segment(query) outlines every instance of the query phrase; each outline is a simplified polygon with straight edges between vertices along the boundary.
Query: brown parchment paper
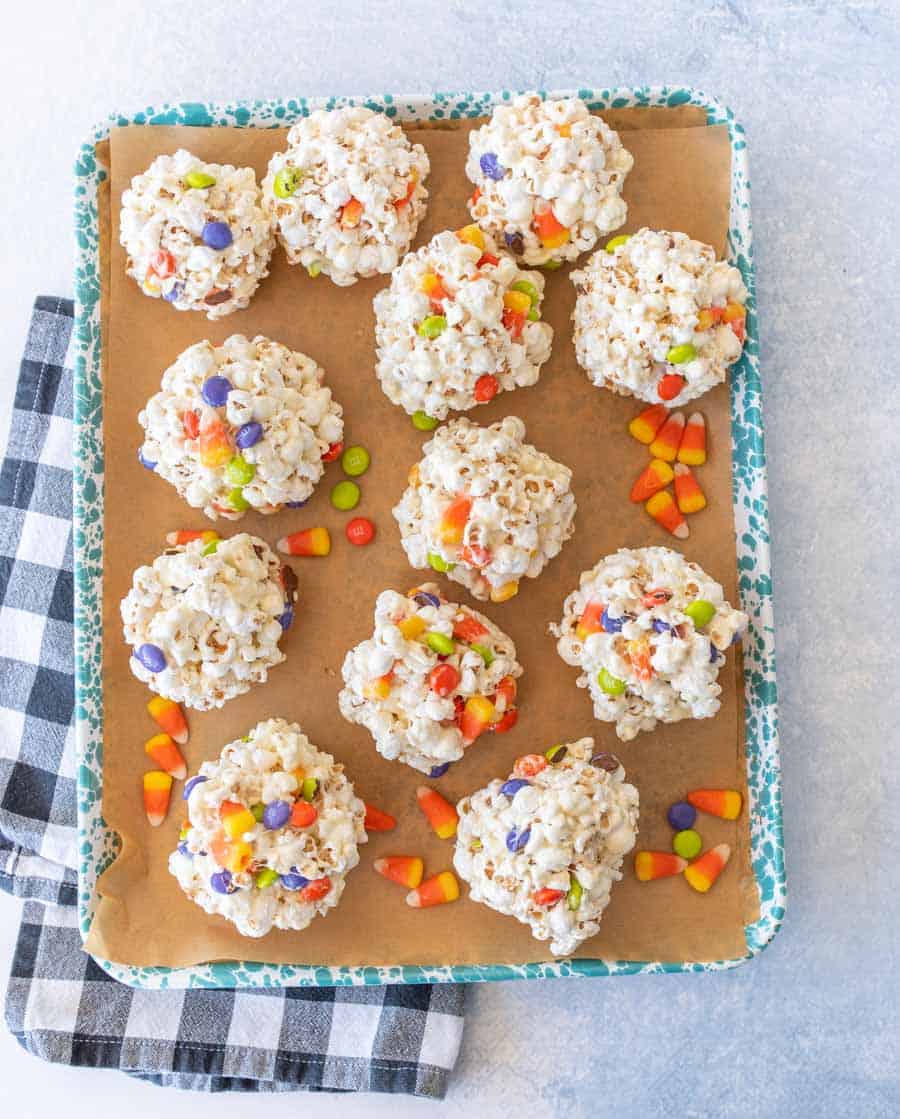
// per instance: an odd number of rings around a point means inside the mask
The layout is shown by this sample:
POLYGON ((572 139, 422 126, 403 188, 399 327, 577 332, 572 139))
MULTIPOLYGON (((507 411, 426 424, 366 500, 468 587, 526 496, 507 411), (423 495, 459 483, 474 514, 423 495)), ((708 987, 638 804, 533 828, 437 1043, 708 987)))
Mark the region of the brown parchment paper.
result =
MULTIPOLYGON (((404 590, 429 576, 409 569, 391 512, 425 438, 383 394, 374 375, 372 298, 386 277, 342 288, 288 266, 280 250, 249 309, 216 323, 145 297, 126 275, 118 234, 119 199, 128 182, 158 154, 184 145, 203 159, 253 166, 260 178, 285 131, 220 128, 130 127, 113 130, 110 145, 109 267, 104 272, 105 549, 104 554, 104 817, 122 835, 122 854, 100 880, 101 897, 86 946, 93 954, 125 964, 181 966, 220 958, 325 965, 430 965, 512 963, 550 959, 547 946, 532 939, 527 927, 464 898, 452 905, 419 912, 405 906, 402 889, 373 874, 372 859, 388 853, 421 853, 429 875, 451 866, 452 845, 432 836, 414 803, 422 775, 379 757, 367 732, 342 720, 337 708, 341 663, 348 648, 371 634, 373 601, 384 588, 404 590), (293 560, 301 591, 297 620, 282 644, 288 657, 264 685, 210 713, 188 713, 192 736, 185 751, 190 772, 261 719, 279 715, 299 722, 314 742, 343 761, 361 796, 399 817, 394 833, 371 835, 337 909, 301 933, 275 931, 259 941, 242 938, 225 919, 209 916, 185 898, 165 865, 185 813, 178 783, 168 819, 159 830, 148 827, 142 809, 143 742, 155 730, 144 709, 149 694, 130 673, 118 609, 135 569, 162 551, 167 530, 211 526, 137 461, 138 412, 180 350, 204 337, 218 343, 234 332, 266 334, 320 361, 345 412, 345 442, 365 444, 373 456, 357 512, 375 521, 378 540, 364 551, 350 546, 342 533, 347 517, 331 507, 328 492, 343 473, 333 464, 307 508, 216 525, 223 535, 246 530, 270 540, 311 524, 328 525, 334 542, 330 558, 293 560)), ((521 593, 507 604, 480 606, 514 638, 523 665, 518 726, 506 736, 485 736, 437 785, 451 801, 509 771, 515 756, 586 735, 620 756, 641 797, 640 847, 669 848, 666 807, 693 786, 745 787, 741 674, 732 652, 721 674, 723 708, 714 720, 678 723, 621 745, 611 725, 594 722, 588 695, 575 687, 576 671, 563 664, 547 631, 581 572, 618 547, 674 543, 627 495, 649 457, 624 429, 641 405, 593 387, 575 363, 569 319, 575 295, 565 269, 549 274, 543 314, 555 329, 553 352, 537 386, 502 395, 474 415, 483 424, 516 413, 527 423, 527 439, 573 469, 578 510, 575 535, 538 580, 523 580, 521 593)), ((598 933, 576 955, 610 959, 711 961, 745 954, 744 926, 759 915, 750 863, 747 812, 734 824, 702 817, 699 826, 707 846, 727 840, 735 853, 712 893, 700 897, 681 878, 645 885, 637 883, 629 856, 598 933)), ((628 232, 645 225, 686 231, 724 251, 728 223, 730 152, 725 128, 706 127, 699 112, 622 110, 612 115, 636 161, 625 191, 629 206, 628 232)), ((722 385, 700 402, 709 427, 710 461, 698 473, 710 507, 690 521, 691 535, 682 550, 724 584, 728 599, 737 602, 727 389, 722 385)), ((470 189, 463 172, 469 122, 448 129, 411 129, 431 155, 429 210, 416 243, 468 221, 464 203, 470 189)), ((465 590, 445 581, 448 597, 467 602, 465 590)))

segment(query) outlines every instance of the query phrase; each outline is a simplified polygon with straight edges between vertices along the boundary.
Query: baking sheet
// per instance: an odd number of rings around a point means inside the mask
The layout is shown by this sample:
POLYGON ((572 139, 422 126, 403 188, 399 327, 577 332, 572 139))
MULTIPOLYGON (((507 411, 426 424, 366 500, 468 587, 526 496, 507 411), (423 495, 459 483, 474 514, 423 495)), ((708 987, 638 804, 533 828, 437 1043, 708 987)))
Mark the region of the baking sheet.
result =
MULTIPOLYGON (((100 897, 87 950, 122 964, 179 966, 216 959, 354 966, 518 963, 550 958, 523 925, 467 901, 422 913, 406 908, 401 890, 372 873, 371 860, 385 853, 421 853, 430 874, 451 865, 452 847, 428 834, 413 797, 422 775, 379 758, 366 731, 343 722, 335 704, 344 652, 370 633, 374 597, 387 586, 402 590, 425 577, 408 568, 390 510, 425 437, 384 397, 373 375, 372 295, 387 281, 381 277, 344 290, 288 267, 280 253, 249 309, 216 324, 146 298, 124 274, 124 254, 112 236, 104 319, 105 548, 104 553, 104 818, 123 838, 122 854, 99 882, 100 897), (215 713, 190 714, 192 738, 185 752, 191 771, 260 719, 277 715, 299 721, 314 742, 343 760, 361 795, 399 816, 397 831, 371 837, 337 910, 302 933, 274 932, 259 942, 241 938, 223 919, 208 916, 185 899, 165 865, 183 815, 177 798, 163 828, 149 829, 139 803, 144 741, 154 729, 144 713, 147 692, 130 674, 118 611, 134 568, 162 551, 166 530, 207 525, 166 484, 136 465, 137 413, 179 351, 204 336, 217 343, 234 332, 264 333, 308 353, 323 365, 345 412, 347 442, 363 442, 374 455, 358 511, 377 522, 379 540, 365 551, 350 548, 341 531, 347 516, 332 509, 327 493, 342 474, 335 465, 306 509, 219 526, 224 534, 249 530, 270 539, 309 524, 328 524, 335 544, 328 560, 295 560, 302 598, 297 621, 283 644, 288 657, 266 684, 215 713)), ((745 786, 741 676, 732 659, 721 674, 723 708, 716 719, 662 728, 620 745, 611 726, 593 722, 588 696, 574 687, 575 672, 562 663, 546 630, 581 571, 617 547, 672 542, 626 494, 648 457, 624 432, 639 404, 593 388, 575 363, 568 322, 574 295, 564 269, 550 276, 543 314, 556 330, 553 353, 536 387, 502 395, 474 415, 483 424, 513 412, 526 420, 529 440, 573 468, 578 511, 575 536, 538 580, 526 580, 517 599, 485 609, 515 640, 524 667, 519 725, 507 736, 484 738, 436 786, 452 800, 508 771, 516 755, 587 734, 621 757, 642 801, 640 846, 668 846, 667 805, 695 785, 745 786)), ((681 878, 643 886, 633 879, 630 857, 597 936, 583 945, 577 956, 659 961, 713 961, 745 954, 744 926, 758 918, 758 897, 749 862, 747 813, 737 823, 701 820, 707 845, 727 840, 736 849, 729 867, 709 896, 695 895, 681 878)), ((684 230, 724 250, 728 225, 730 148, 725 127, 701 127, 695 113, 671 112, 676 128, 659 129, 659 110, 619 110, 618 128, 633 114, 626 142, 636 161, 626 185, 631 231, 645 224, 684 230)), ((113 222, 123 188, 158 154, 185 145, 204 159, 252 165, 261 176, 271 152, 283 143, 283 130, 134 127, 112 130, 110 145, 113 222)), ((699 402, 709 425, 711 458, 698 475, 710 501, 683 550, 723 583, 730 600, 737 601, 730 476, 730 416, 727 389, 722 385, 699 402)), ((464 201, 471 189, 462 172, 467 122, 452 129, 412 129, 432 157, 429 211, 416 243, 467 220, 464 201)), ((466 591, 445 581, 447 594, 466 602, 466 591)))

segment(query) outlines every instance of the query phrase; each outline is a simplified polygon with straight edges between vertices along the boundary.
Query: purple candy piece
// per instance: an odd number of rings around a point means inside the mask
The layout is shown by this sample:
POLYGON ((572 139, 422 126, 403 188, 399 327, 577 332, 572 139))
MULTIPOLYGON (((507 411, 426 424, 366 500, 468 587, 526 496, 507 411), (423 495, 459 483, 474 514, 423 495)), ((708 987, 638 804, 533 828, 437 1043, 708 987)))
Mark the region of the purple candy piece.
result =
POLYGON ((743 635, 740 631, 736 631, 733 636, 730 643, 732 645, 738 644, 742 641, 743 635))
POLYGON ((668 821, 674 830, 679 831, 692 828, 696 820, 696 810, 692 805, 687 802, 676 802, 669 807, 667 815, 668 821))
POLYGON ((283 631, 288 630, 294 621, 294 612, 292 608, 287 608, 278 619, 278 621, 283 631))
POLYGON ((232 383, 225 377, 218 374, 207 379, 202 386, 201 393, 203 399, 210 407, 220 407, 226 404, 229 395, 233 388, 232 383))
POLYGON ((514 232, 504 231, 504 239, 507 246, 511 251, 517 255, 522 255, 524 252, 524 239, 522 234, 518 231, 514 232))
POLYGON ((520 789, 530 785, 529 780, 514 778, 505 782, 500 789, 501 793, 512 799, 520 789))
POLYGON ((446 774, 450 767, 450 762, 433 767, 429 774, 429 778, 434 779, 441 777, 446 774))
POLYGON ((656 633, 663 633, 671 630, 672 628, 669 624, 659 619, 654 619, 652 625, 653 628, 656 633))
POLYGON ((186 856, 192 860, 193 856, 188 847, 186 841, 183 841, 178 844, 177 851, 181 854, 186 856))
POLYGON ((512 852, 516 852, 522 850, 526 845, 530 837, 530 826, 520 833, 515 828, 511 829, 506 838, 506 847, 512 852))
POLYGON ((710 663, 714 663, 718 660, 719 654, 714 644, 710 641, 710 653, 709 657, 710 663))
POLYGON ((280 883, 285 889, 292 890, 299 890, 308 885, 309 880, 292 869, 290 873, 280 875, 280 883))
POLYGON ((292 807, 289 802, 277 800, 269 803, 264 810, 262 820, 264 827, 270 830, 276 830, 285 826, 290 818, 292 811, 292 807))
POLYGON ((195 787, 199 784, 207 781, 208 777, 201 775, 197 775, 190 778, 185 784, 183 792, 183 799, 187 800, 195 787))
POLYGON ((235 888, 232 881, 232 875, 226 868, 213 874, 210 879, 210 885, 214 892, 226 895, 234 892, 235 888))
POLYGON ((628 617, 612 618, 608 612, 608 608, 604 608, 601 618, 601 623, 605 632, 610 633, 620 633, 627 618, 628 617))
POLYGON ((258 443, 262 437, 263 431, 262 425, 255 421, 244 424, 240 427, 234 440, 239 449, 246 449, 251 447, 258 443))
POLYGON ((286 503, 286 508, 301 508, 307 505, 309 499, 301 501, 290 501, 286 503))
POLYGON ((137 454, 139 461, 144 468, 154 472, 158 464, 146 458, 143 453, 143 449, 139 447, 137 454))
POLYGON ((424 606, 432 606, 436 608, 440 607, 440 599, 436 596, 428 592, 420 591, 414 595, 413 600, 417 605, 424 606))
POLYGON ((164 671, 167 664, 165 656, 163 652, 158 646, 147 643, 140 646, 135 650, 133 654, 138 661, 149 671, 153 673, 158 673, 164 671))
POLYGON ((163 294, 163 299, 171 303, 175 302, 180 299, 184 289, 184 285, 178 282, 176 282, 169 291, 163 294))
POLYGON ((220 251, 228 247, 234 241, 230 228, 225 222, 213 221, 205 223, 201 235, 203 243, 214 250, 220 251))
POLYGON ((479 163, 482 173, 493 180, 498 181, 504 178, 505 174, 505 170, 499 163, 497 155, 492 152, 486 152, 480 158, 479 163))

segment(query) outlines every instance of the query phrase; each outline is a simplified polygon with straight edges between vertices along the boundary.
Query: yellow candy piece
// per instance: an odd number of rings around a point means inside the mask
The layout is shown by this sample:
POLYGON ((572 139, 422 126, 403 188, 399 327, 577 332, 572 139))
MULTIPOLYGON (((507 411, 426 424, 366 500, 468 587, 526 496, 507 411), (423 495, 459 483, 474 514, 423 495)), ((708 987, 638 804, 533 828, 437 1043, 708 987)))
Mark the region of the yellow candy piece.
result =
POLYGON ((482 251, 484 251, 485 245, 484 236, 482 231, 478 225, 474 224, 470 224, 457 231, 456 235, 458 239, 465 243, 472 244, 482 251))
POLYGON ((363 690, 364 697, 371 699, 385 699, 390 695, 391 689, 390 681, 387 675, 365 683, 363 690))
POLYGON ((490 595, 490 601, 497 603, 505 602, 515 596, 518 592, 519 586, 518 581, 511 581, 497 588, 491 588, 490 595))
POLYGON ((723 321, 727 323, 746 317, 746 310, 743 305, 735 303, 728 303, 726 306, 722 316, 723 321))
POLYGON ((404 619, 398 623, 398 628, 406 640, 412 641, 417 639, 427 628, 426 623, 418 614, 404 619))
POLYGON ((531 307, 531 298, 524 292, 510 290, 505 293, 503 297, 503 303, 505 307, 515 312, 523 313, 527 314, 531 307))

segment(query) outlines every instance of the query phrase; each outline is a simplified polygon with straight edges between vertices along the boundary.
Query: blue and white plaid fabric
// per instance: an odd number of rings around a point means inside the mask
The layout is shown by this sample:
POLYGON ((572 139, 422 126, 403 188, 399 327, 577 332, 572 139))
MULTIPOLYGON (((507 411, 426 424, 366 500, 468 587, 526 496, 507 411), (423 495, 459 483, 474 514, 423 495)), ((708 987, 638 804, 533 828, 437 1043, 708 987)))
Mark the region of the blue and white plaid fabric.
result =
POLYGON ((71 520, 72 373, 65 363, 74 307, 68 299, 37 298, 17 389, 7 456, 0 472, 0 887, 26 900, 7 996, 6 1023, 25 1049, 52 1062, 119 1069, 157 1084, 207 1091, 379 1091, 442 1098, 462 1037, 464 988, 457 986, 405 986, 358 988, 301 988, 282 991, 134 990, 115 981, 83 951, 76 918, 76 814, 74 734, 72 525, 71 520))

